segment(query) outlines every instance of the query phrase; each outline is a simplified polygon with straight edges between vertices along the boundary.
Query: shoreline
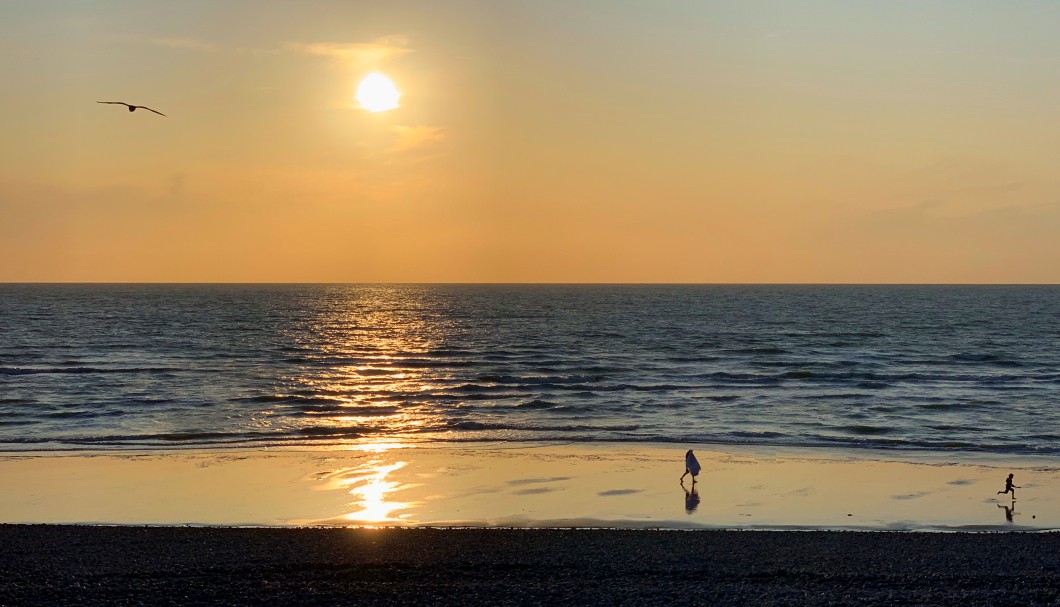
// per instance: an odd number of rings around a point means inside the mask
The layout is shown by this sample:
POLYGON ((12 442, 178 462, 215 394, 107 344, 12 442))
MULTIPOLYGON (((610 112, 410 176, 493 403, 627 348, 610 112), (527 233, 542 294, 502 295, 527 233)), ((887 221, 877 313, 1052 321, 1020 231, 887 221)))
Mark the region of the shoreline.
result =
POLYGON ((293 448, 258 450, 24 452, 0 454, 0 472, 8 489, 0 498, 0 523, 19 523, 233 527, 389 527, 800 530, 901 531, 1060 531, 1060 460, 1044 457, 989 457, 764 447, 720 448, 715 445, 693 445, 704 469, 695 486, 678 484, 685 446, 640 443, 439 445, 364 443, 309 450, 293 448), (995 495, 1008 471, 1014 471, 1021 489, 1016 503, 995 495))

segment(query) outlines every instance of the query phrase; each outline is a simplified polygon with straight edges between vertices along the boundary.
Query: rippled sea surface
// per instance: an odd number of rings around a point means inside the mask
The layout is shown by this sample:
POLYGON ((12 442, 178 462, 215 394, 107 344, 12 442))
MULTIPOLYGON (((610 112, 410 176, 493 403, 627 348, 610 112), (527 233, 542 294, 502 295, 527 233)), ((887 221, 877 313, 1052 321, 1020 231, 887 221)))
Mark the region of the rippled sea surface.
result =
POLYGON ((949 452, 1060 453, 1060 287, 840 286, 59 285, 0 285, 0 450, 327 444, 355 441, 650 441, 920 449, 949 452))

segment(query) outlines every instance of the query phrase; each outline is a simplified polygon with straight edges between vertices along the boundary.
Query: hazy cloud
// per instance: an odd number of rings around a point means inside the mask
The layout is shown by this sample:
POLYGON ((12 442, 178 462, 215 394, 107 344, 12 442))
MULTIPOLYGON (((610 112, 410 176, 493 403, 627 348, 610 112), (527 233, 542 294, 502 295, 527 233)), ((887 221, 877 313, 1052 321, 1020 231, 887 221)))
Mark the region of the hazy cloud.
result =
POLYGON ((426 126, 427 125, 409 126, 399 125, 392 128, 392 130, 397 136, 397 141, 390 149, 391 152, 401 152, 424 147, 441 142, 445 139, 446 135, 442 127, 426 126))
POLYGON ((210 53, 217 51, 217 46, 213 44, 194 38, 172 37, 166 37, 164 38, 154 38, 148 41, 154 45, 168 48, 188 50, 196 52, 210 53))
POLYGON ((405 36, 397 35, 380 37, 373 42, 365 43, 287 43, 284 48, 291 51, 330 58, 341 63, 363 66, 373 66, 402 56, 413 51, 408 47, 409 41, 405 36))
POLYGON ((170 175, 168 191, 169 195, 175 197, 179 197, 183 194, 188 175, 186 173, 178 171, 170 175))

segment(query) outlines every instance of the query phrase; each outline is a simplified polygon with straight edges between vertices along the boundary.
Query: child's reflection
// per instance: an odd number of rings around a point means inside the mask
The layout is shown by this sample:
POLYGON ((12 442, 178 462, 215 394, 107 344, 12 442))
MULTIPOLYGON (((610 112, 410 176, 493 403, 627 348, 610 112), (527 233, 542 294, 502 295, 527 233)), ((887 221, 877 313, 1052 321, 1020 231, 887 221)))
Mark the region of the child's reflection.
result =
POLYGON ((1014 523, 1013 518, 1015 513, 1014 510, 1014 501, 1012 506, 1006 506, 1001 504, 997 504, 998 508, 1003 508, 1005 511, 1005 518, 1008 523, 1014 523))

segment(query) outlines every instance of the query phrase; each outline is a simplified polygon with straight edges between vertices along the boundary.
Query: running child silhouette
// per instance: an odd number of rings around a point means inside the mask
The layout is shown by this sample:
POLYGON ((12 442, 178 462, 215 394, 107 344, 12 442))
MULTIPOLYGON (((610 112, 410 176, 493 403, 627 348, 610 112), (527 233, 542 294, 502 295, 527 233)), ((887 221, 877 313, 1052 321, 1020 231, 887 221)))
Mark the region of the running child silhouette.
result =
POLYGON ((1013 485, 1013 478, 1014 476, 1011 472, 1007 477, 1004 491, 998 491, 997 494, 1007 494, 1011 492, 1012 496, 1012 500, 1015 501, 1015 493, 1014 489, 1021 487, 1013 485))

